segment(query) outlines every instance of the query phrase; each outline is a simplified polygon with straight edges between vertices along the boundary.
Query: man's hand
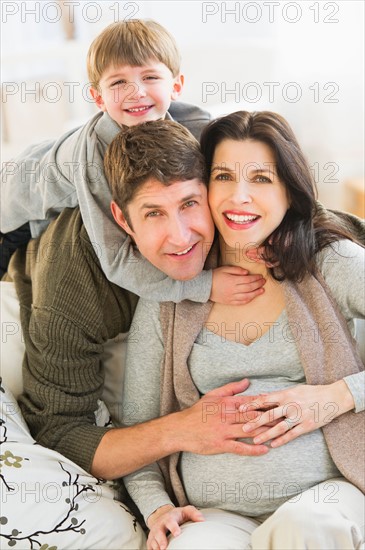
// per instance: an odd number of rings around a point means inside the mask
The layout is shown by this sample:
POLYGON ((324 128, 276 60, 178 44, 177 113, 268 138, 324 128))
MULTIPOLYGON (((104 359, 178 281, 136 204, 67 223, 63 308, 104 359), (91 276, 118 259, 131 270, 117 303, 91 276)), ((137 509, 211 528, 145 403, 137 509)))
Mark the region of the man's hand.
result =
POLYGON ((244 437, 254 437, 254 443, 259 444, 272 440, 270 446, 274 448, 281 446, 293 440, 301 435, 318 429, 329 423, 337 417, 354 408, 354 403, 352 395, 344 381, 340 380, 328 385, 300 385, 280 391, 259 396, 255 401, 241 407, 242 412, 246 411, 250 414, 254 411, 263 411, 254 419, 244 424, 243 429, 244 437), (256 429, 267 426, 261 434, 257 434, 256 429), (273 427, 269 427, 268 422, 277 422, 273 427))
POLYGON ((176 508, 170 505, 166 505, 159 508, 148 517, 147 524, 150 530, 147 542, 147 550, 164 550, 168 547, 167 533, 171 532, 172 536, 177 537, 181 532, 180 525, 189 521, 199 522, 204 520, 203 514, 193 506, 176 507, 176 508))
POLYGON ((261 295, 264 291, 263 287, 266 281, 261 275, 249 275, 247 270, 237 266, 223 266, 213 270, 212 288, 210 298, 214 302, 230 305, 243 305, 248 303, 257 296, 261 295))
MULTIPOLYGON (((238 382, 231 383, 216 389, 208 393, 193 406, 171 416, 170 430, 169 434, 175 445, 179 450, 204 455, 228 453, 243 455, 259 455, 266 454, 269 450, 267 446, 250 444, 237 440, 246 437, 242 430, 243 423, 255 419, 261 415, 261 411, 254 410, 242 413, 238 410, 240 406, 249 404, 257 400, 259 396, 245 396, 237 394, 246 390, 249 385, 249 381, 245 379, 238 382)), ((260 428, 255 432, 255 436, 268 428, 260 428)))
POLYGON ((105 433, 95 452, 91 473, 97 477, 108 479, 117 479, 171 454, 181 451, 203 454, 235 453, 241 455, 259 455, 267 453, 270 449, 265 445, 257 445, 240 442, 236 439, 251 437, 265 431, 267 427, 260 427, 248 436, 243 433, 242 428, 243 423, 255 419, 262 411, 239 412, 238 407, 258 399, 258 395, 247 397, 235 394, 245 391, 249 385, 248 379, 229 384, 208 393, 190 408, 129 427, 112 428, 105 433))

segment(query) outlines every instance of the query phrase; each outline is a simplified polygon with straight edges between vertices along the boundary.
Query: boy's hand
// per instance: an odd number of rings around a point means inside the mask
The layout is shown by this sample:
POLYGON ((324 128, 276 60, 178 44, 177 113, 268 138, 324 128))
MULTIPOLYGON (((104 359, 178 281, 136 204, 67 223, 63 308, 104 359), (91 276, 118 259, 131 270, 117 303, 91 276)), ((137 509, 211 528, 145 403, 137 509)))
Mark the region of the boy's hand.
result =
POLYGON ((263 264, 270 268, 276 267, 276 266, 280 264, 278 262, 274 262, 274 263, 266 261, 263 259, 263 255, 265 251, 265 247, 258 247, 260 248, 255 248, 247 250, 246 253, 246 257, 253 262, 263 264))
POLYGON ((262 256, 264 252, 264 247, 260 247, 258 248, 253 248, 246 251, 246 257, 254 263, 258 263, 265 264, 265 261, 262 256))
POLYGON ((170 532, 173 537, 177 537, 182 532, 179 526, 189 521, 196 522, 204 521, 204 515, 197 509, 191 505, 175 508, 169 505, 165 505, 160 508, 150 515, 147 521, 150 531, 147 542, 147 550, 166 550, 168 546, 167 533, 170 532))
POLYGON ((263 286, 266 282, 265 278, 260 275, 248 275, 248 271, 240 267, 224 266, 213 270, 212 288, 210 298, 211 301, 231 305, 243 305, 249 303, 250 301, 264 292, 263 286))

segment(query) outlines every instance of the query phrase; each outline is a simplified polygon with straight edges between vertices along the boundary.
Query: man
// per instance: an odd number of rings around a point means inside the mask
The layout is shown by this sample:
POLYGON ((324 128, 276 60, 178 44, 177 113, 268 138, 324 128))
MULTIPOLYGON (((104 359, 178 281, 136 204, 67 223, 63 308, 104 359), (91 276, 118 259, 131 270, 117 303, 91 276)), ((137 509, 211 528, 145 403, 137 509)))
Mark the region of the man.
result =
MULTIPOLYGON (((236 394, 246 390, 249 381, 245 380, 214 390, 192 407, 133 427, 119 427, 124 405, 133 414, 133 403, 121 403, 122 385, 113 388, 115 397, 111 398, 104 390, 109 385, 102 356, 107 344, 121 333, 129 331, 138 297, 108 280, 102 270, 100 262, 81 219, 80 210, 65 209, 42 235, 14 254, 9 265, 7 280, 13 280, 19 300, 21 321, 26 350, 23 366, 24 393, 19 400, 21 410, 31 432, 31 436, 19 414, 13 414, 16 405, 5 388, 1 388, 3 438, 1 479, 5 485, 1 520, 2 536, 14 546, 19 540, 66 549, 127 549, 144 547, 145 536, 129 509, 117 499, 110 483, 104 481, 118 478, 172 453, 182 450, 205 454, 228 452, 247 454, 244 444, 236 440, 242 435, 242 417, 236 409, 248 399, 236 394), (105 406, 109 408, 115 427, 105 426, 105 406)), ((204 182, 204 164, 197 142, 181 125, 167 121, 157 121, 131 127, 115 139, 107 155, 106 172, 113 189, 112 211, 116 219, 132 237, 144 256, 173 279, 186 280, 201 272, 214 235, 204 182)), ((244 289, 249 299, 255 296, 261 283, 254 278, 245 277, 244 289)), ((129 337, 134 340, 144 338, 143 327, 134 326, 129 337)), ((252 454, 264 452, 265 446, 252 446, 252 454)))
MULTIPOLYGON (((57 451, 97 477, 115 479, 162 457, 182 449, 205 454, 221 452, 243 453, 243 445, 235 440, 243 433, 239 416, 230 413, 222 424, 220 408, 235 410, 235 404, 246 402, 245 397, 233 395, 247 388, 247 381, 214 392, 192 408, 136 427, 111 429, 95 425, 95 413, 102 396, 104 377, 101 355, 106 341, 129 329, 137 300, 135 295, 109 282, 104 275, 84 227, 78 209, 68 209, 59 216, 41 237, 29 243, 26 251, 16 253, 9 266, 9 275, 14 281, 19 297, 26 350, 24 365, 24 394, 20 399, 20 406, 32 434, 39 443, 57 451), (209 415, 209 422, 201 422, 202 407, 214 402, 214 414, 209 415)), ((156 121, 130 128, 118 136, 108 151, 105 162, 106 173, 113 192, 112 212, 115 218, 132 237, 142 254, 154 265, 174 279, 191 279, 201 272, 214 235, 214 228, 207 201, 207 190, 204 182, 204 162, 197 142, 186 129, 171 121, 156 121), (115 181, 116 164, 124 168, 122 180, 115 181)), ((251 277, 244 286, 252 298, 257 292, 257 277, 251 277)), ((251 452, 256 455, 265 452, 265 446, 253 446, 251 452)), ((138 333, 132 337, 143 338, 143 327, 138 327, 138 333)))

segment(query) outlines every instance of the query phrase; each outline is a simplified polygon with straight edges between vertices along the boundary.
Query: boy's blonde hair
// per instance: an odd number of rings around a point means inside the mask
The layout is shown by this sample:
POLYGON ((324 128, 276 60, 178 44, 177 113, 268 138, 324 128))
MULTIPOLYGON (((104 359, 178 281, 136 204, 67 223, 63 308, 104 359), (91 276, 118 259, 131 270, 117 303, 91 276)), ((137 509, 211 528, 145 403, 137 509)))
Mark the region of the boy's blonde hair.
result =
POLYGON ((153 59, 163 63, 169 68, 174 78, 180 73, 181 58, 174 38, 165 28, 155 21, 151 20, 130 19, 111 24, 102 31, 91 44, 87 57, 87 67, 89 82, 97 90, 103 73, 110 66, 126 65, 137 66, 144 66, 148 60, 153 59))

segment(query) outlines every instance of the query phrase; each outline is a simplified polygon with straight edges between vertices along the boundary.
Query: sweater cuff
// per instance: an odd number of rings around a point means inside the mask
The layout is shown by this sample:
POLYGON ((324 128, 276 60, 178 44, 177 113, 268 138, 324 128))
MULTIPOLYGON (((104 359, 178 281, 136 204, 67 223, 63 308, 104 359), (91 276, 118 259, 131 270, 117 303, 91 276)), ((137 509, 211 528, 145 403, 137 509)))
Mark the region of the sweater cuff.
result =
POLYGON ((143 516, 146 523, 150 515, 162 506, 169 504, 175 507, 164 487, 164 482, 155 463, 136 472, 129 474, 123 478, 125 486, 128 492, 143 516), (145 479, 142 482, 141 477, 145 479))
POLYGON ((348 376, 343 379, 347 385, 353 397, 355 404, 355 410, 354 408, 355 413, 361 412, 365 410, 365 371, 354 374, 348 376))
POLYGON ((102 427, 89 425, 76 427, 69 431, 67 436, 61 438, 54 449, 77 464, 87 472, 90 473, 94 456, 102 438, 110 429, 102 427))
POLYGON ((193 279, 185 281, 181 281, 181 286, 180 297, 179 301, 188 300, 196 302, 205 303, 209 300, 212 288, 212 270, 203 270, 200 274, 193 279))
POLYGON ((152 499, 148 502, 148 505, 144 506, 140 503, 139 506, 140 510, 143 515, 144 519, 147 525, 147 521, 150 515, 156 511, 159 508, 166 505, 172 505, 174 508, 175 506, 172 502, 167 495, 162 497, 162 495, 160 496, 156 496, 156 498, 152 499))

